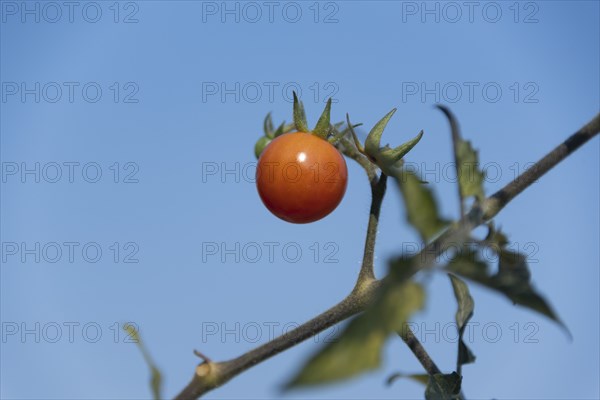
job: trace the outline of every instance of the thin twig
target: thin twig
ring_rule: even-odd
[[[429,375],[434,375],[442,372],[428,354],[418,339],[414,334],[408,325],[405,325],[402,330],[398,334],[403,340],[419,361],[425,370]]]
[[[352,142],[352,141],[345,137],[341,137],[337,145],[339,150],[345,155],[351,159],[357,162],[365,171],[372,187],[377,184],[377,176],[376,171],[377,169],[374,164],[367,159],[364,155],[360,153]]]
[[[195,399],[207,392],[225,383],[237,375],[253,366],[294,346],[336,324],[362,311],[372,302],[381,281],[370,281],[364,283],[359,290],[353,290],[351,294],[339,303],[325,312],[292,330],[232,360],[215,363],[203,363],[199,365],[192,380],[184,390],[175,399]]]
[[[387,175],[381,173],[377,184],[372,186],[372,199],[370,211],[366,238],[365,243],[363,260],[359,274],[357,285],[359,285],[366,280],[375,280],[374,269],[374,260],[375,248],[380,212],[383,199],[386,191],[387,181]]]
[[[564,159],[600,132],[600,113],[596,117],[563,142],[515,179],[484,201],[484,217],[487,221],[492,218],[519,194]]]
[[[398,334],[403,340],[424,368],[428,375],[432,376],[436,374],[441,374],[442,372],[429,355],[421,343],[407,324],[403,328]],[[465,397],[462,391],[458,395],[458,400],[464,400]],[[460,371],[456,372],[461,375]]]

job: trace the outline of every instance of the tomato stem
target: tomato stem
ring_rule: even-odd
[[[372,199],[370,211],[366,238],[365,243],[363,260],[358,278],[357,285],[360,285],[363,281],[375,279],[374,270],[374,259],[376,240],[381,206],[385,195],[387,184],[387,175],[381,173],[377,182],[377,183],[371,186],[372,195]]]

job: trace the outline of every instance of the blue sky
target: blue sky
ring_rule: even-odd
[[[119,328],[129,320],[135,323],[165,377],[165,396],[172,397],[188,382],[198,361],[191,351],[195,348],[217,360],[234,357],[327,309],[350,291],[359,267],[369,205],[369,190],[363,172],[350,161],[347,195],[334,214],[314,224],[292,225],[276,219],[262,206],[253,182],[253,148],[266,113],[272,111],[275,121],[291,120],[291,89],[300,91],[311,123],[315,123],[329,94],[334,96],[333,119],[342,120],[347,112],[368,129],[392,107],[399,107],[383,138],[397,145],[424,129],[424,140],[407,156],[434,186],[444,215],[455,218],[458,204],[447,167],[452,158],[447,123],[433,103],[447,104],[459,118],[465,137],[472,140],[489,175],[486,190],[494,192],[595,115],[600,107],[599,3],[595,1],[475,2],[472,9],[460,2],[337,1],[333,2],[195,2],[191,1],[75,2],[71,9],[60,2],[1,2],[1,220],[2,264],[0,271],[2,339],[0,397],[9,399],[62,398],[149,398],[148,371],[135,345],[128,342]],[[471,286],[476,305],[470,344],[478,361],[464,368],[464,392],[471,398],[596,398],[600,397],[599,299],[599,142],[597,137],[511,203],[495,221],[510,235],[514,248],[528,254],[535,286],[548,297],[573,334],[572,342],[555,324],[476,286]],[[407,380],[385,388],[384,379],[394,371],[421,372],[420,366],[399,340],[389,341],[381,369],[346,383],[286,394],[287,398],[413,398],[422,396],[423,388]],[[440,273],[429,277],[427,308],[415,317],[418,335],[442,370],[452,371],[456,345],[451,325],[456,308],[448,279]],[[338,327],[242,374],[207,398],[279,398],[278,388]],[[377,275],[384,275],[387,258],[419,245],[416,233],[406,224],[398,190],[392,185],[384,203],[377,247]]]

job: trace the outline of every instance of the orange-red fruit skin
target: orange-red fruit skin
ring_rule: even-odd
[[[348,175],[345,159],[336,148],[327,141],[312,134],[301,132],[294,132],[282,135],[274,139],[264,150],[259,159],[256,174],[256,184],[260,197],[264,204],[275,216],[292,223],[308,223],[316,221],[328,215],[339,205],[346,191]]]

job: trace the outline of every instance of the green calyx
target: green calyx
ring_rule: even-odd
[[[299,101],[296,93],[294,90],[293,95],[293,120],[297,131],[302,132],[309,132],[308,125],[304,108],[303,103]]]
[[[309,131],[305,110],[302,102],[298,100],[297,94],[293,92],[294,103],[293,106],[293,116],[294,124],[297,130],[297,131],[310,133],[323,139],[327,140],[332,130],[332,127],[330,122],[330,118],[332,99],[328,99],[326,106],[313,131]]]
[[[356,146],[359,151],[366,156],[383,171],[386,175],[395,176],[402,164],[402,159],[421,139],[423,135],[423,130],[412,139],[399,146],[392,148],[388,145],[381,147],[380,144],[383,132],[392,116],[396,111],[395,107],[379,121],[377,122],[368,135],[365,141],[364,148],[358,139],[353,129],[356,125],[352,125],[347,114],[347,123],[354,140]]]
[[[268,113],[264,120],[263,127],[264,135],[259,138],[256,143],[254,149],[255,155],[258,160],[263,151],[266,146],[275,138],[285,133],[291,132],[294,128],[294,124],[290,124],[286,125],[283,121],[275,130],[273,123],[271,113]]]
[[[257,159],[268,144],[276,137],[294,130],[309,133],[334,144],[344,137],[351,135],[358,150],[381,169],[386,175],[393,176],[397,175],[402,165],[402,158],[422,139],[423,131],[410,140],[394,148],[387,145],[381,147],[380,143],[383,132],[392,116],[396,112],[395,108],[386,114],[381,120],[377,122],[368,135],[363,146],[358,139],[354,129],[362,124],[351,124],[348,114],[346,116],[346,127],[342,129],[344,123],[331,124],[331,112],[332,98],[328,99],[327,103],[315,127],[311,132],[309,128],[303,103],[298,98],[297,94],[293,91],[293,124],[287,125],[283,123],[275,130],[270,113],[264,119],[264,136],[258,139],[255,145],[255,154]]]

